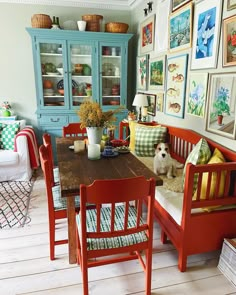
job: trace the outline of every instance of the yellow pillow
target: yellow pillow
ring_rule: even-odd
[[[136,133],[135,129],[137,125],[142,127],[149,128],[156,128],[161,126],[160,124],[156,125],[150,126],[152,125],[139,124],[138,122],[134,121],[129,121],[130,137],[130,142],[129,146],[130,150],[134,152],[135,150],[135,140],[136,142],[135,133]]]
[[[224,163],[225,161],[225,159],[222,153],[216,148],[212,156],[208,162],[208,164],[219,163]],[[208,173],[203,173],[202,181],[202,185],[201,190],[200,199],[205,199],[207,187],[208,179]],[[222,197],[224,192],[225,183],[226,171],[222,171],[221,174],[219,190],[219,197]],[[215,190],[216,184],[217,175],[216,172],[213,172],[212,175],[210,191],[209,197],[212,198],[213,195]],[[196,191],[193,197],[193,200],[196,200],[197,195],[197,191]]]

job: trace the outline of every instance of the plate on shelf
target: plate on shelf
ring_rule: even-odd
[[[108,157],[106,158],[115,157],[119,155],[120,154],[116,151],[115,151],[111,154],[106,154],[103,152],[101,153],[103,157]]]
[[[70,150],[74,150],[74,145],[72,145],[70,146],[69,147]]]
[[[51,76],[58,75],[58,73],[56,72],[46,72],[47,75]]]

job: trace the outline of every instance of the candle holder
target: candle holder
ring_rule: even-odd
[[[101,155],[101,151],[100,144],[88,144],[88,159],[91,160],[96,160],[100,159]]]

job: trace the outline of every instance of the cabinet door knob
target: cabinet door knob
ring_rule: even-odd
[[[60,120],[60,118],[55,119],[51,118],[51,120],[50,118],[51,122],[59,122]]]

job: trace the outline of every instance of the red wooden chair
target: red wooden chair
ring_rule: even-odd
[[[81,137],[79,138],[83,139],[87,138],[87,132],[86,128],[81,128],[81,123],[70,123],[66,126],[63,126],[63,137],[72,136],[77,137]]]
[[[126,261],[138,258],[146,274],[146,295],[151,295],[152,250],[153,236],[153,212],[155,189],[155,179],[146,180],[142,175],[141,177],[117,179],[111,180],[96,180],[90,185],[80,185],[81,210],[77,216],[77,251],[78,263],[81,267],[83,282],[83,294],[88,295],[88,268],[107,264]],[[147,211],[146,218],[141,217],[144,200],[147,204]],[[94,203],[97,209],[91,210],[86,210],[86,203]],[[145,260],[140,254],[145,249]],[[133,206],[131,201],[135,201],[136,206]]]
[[[54,167],[53,155],[52,148],[51,138],[50,134],[46,133],[44,133],[43,136],[43,142],[44,146],[48,149],[49,158],[50,172],[52,175],[51,174],[51,179],[53,186],[58,185],[59,183],[59,172],[58,167]]]

